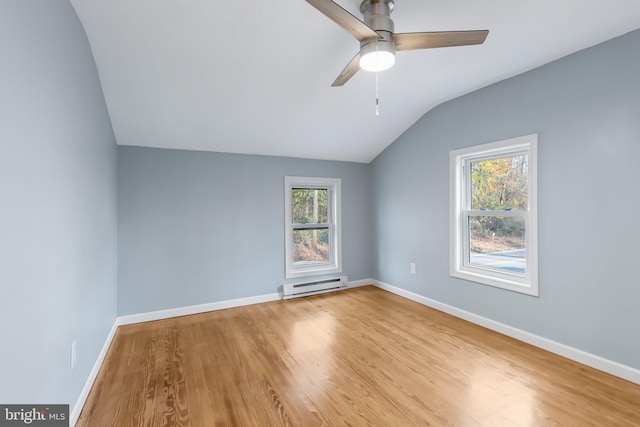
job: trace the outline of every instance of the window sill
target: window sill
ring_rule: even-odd
[[[475,269],[471,270],[455,270],[450,272],[450,276],[453,277],[481,284],[537,297],[539,296],[538,291],[537,280],[531,279],[523,279],[517,278],[511,279],[507,274],[494,273],[496,274],[486,273],[479,269]]]

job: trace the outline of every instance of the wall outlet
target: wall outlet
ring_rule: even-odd
[[[416,274],[416,264],[414,263],[410,263],[410,273],[412,274]]]
[[[73,371],[75,367],[77,358],[77,340],[75,340],[71,343],[70,354],[70,370]]]

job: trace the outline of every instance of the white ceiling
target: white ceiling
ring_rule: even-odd
[[[118,144],[364,162],[369,162],[429,110],[445,101],[628,32],[640,27],[640,0],[397,0],[392,15],[397,32],[464,30],[491,30],[484,45],[400,52],[393,68],[379,74],[380,116],[375,115],[375,74],[359,71],[344,87],[333,88],[329,85],[358,50],[359,42],[303,0],[246,1],[188,0],[71,0],[84,26],[92,48]],[[340,5],[359,17],[360,0],[339,0]]]

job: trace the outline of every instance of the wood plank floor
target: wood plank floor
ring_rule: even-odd
[[[331,294],[269,303],[120,327],[76,426],[496,426],[640,426],[640,386],[609,375],[453,317],[379,289],[369,286]]]

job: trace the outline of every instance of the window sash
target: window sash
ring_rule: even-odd
[[[290,211],[291,223],[292,225],[301,226],[305,225],[322,224],[331,224],[334,222],[333,215],[333,197],[331,189],[331,186],[313,185],[293,185],[288,188],[290,198],[292,193],[296,189],[319,190],[327,190],[327,223],[297,223],[293,221],[293,212]],[[289,209],[293,209],[292,203],[289,203]]]
[[[528,215],[529,211],[521,210],[463,210],[462,213],[463,215],[474,216],[494,216],[515,217],[519,217],[523,216]]]
[[[291,224],[290,227],[294,230],[315,229],[323,229],[334,226],[333,225],[333,223],[307,223],[303,224]]]
[[[333,236],[334,236],[334,224],[304,224],[304,226],[296,225],[291,225],[291,247],[295,249],[294,234],[295,230],[328,230],[328,236],[329,258],[327,262],[319,261],[300,261],[296,262],[292,260],[292,264],[291,268],[294,270],[299,269],[297,270],[305,269],[311,266],[320,266],[333,265],[335,262],[335,250],[333,250],[335,245]]]
[[[529,150],[515,149],[513,150],[508,150],[489,155],[490,154],[484,155],[480,154],[472,156],[464,157],[462,161],[462,174],[464,185],[462,196],[462,209],[471,211],[473,190],[472,185],[472,176],[471,167],[472,163],[478,163],[484,161],[520,156],[524,155],[529,156]],[[527,176],[528,186],[530,189],[531,181],[529,171],[527,171]],[[527,210],[531,210],[530,203],[530,198],[527,196]]]
[[[528,281],[530,277],[530,268],[526,260],[525,274],[504,271],[504,270],[471,263],[471,233],[468,220],[472,217],[512,217],[523,218],[525,230],[525,254],[529,251],[529,228],[530,216],[528,211],[504,211],[476,210],[472,211],[462,211],[460,229],[463,230],[462,237],[462,258],[461,269],[466,270],[473,271],[477,269],[478,271],[491,272],[491,274],[496,274],[510,280],[521,280]],[[524,259],[527,260],[526,254]]]

